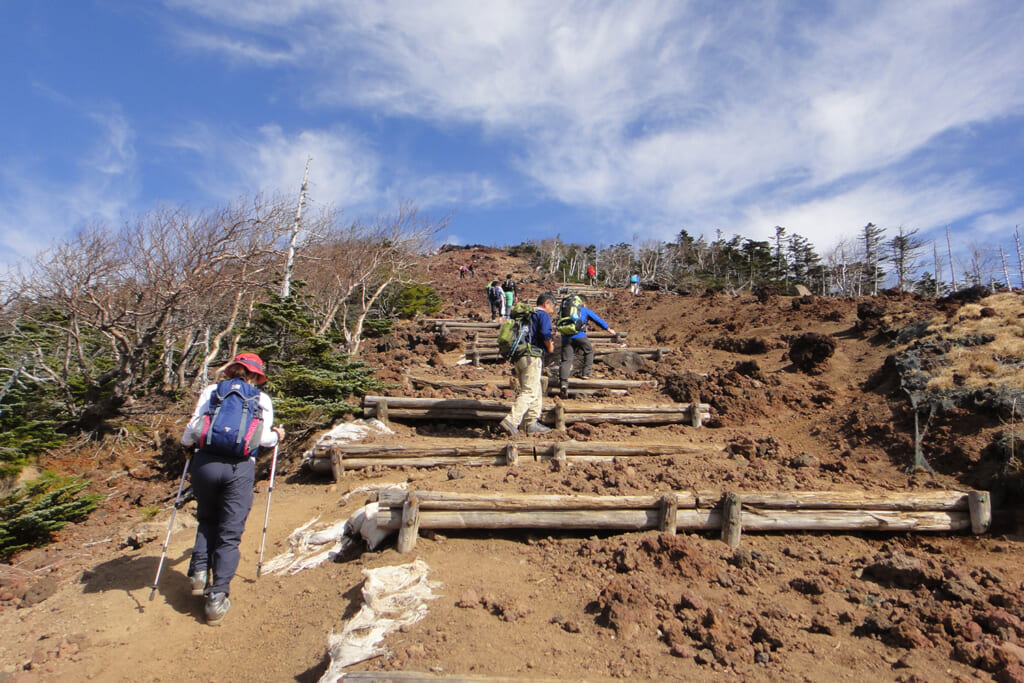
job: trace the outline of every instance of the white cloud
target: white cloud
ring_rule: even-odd
[[[393,202],[408,198],[413,198],[417,206],[424,209],[432,209],[451,210],[454,206],[477,207],[493,205],[508,198],[507,192],[491,179],[475,174],[441,174],[419,175],[397,179],[387,191]]]
[[[12,262],[33,256],[86,221],[115,222],[130,205],[138,191],[136,175],[135,129],[117,107],[87,109],[87,107],[53,91],[43,88],[48,97],[62,105],[75,116],[93,122],[99,130],[93,137],[83,137],[78,146],[61,147],[61,157],[53,159],[7,158],[0,167],[0,261]],[[45,166],[56,163],[61,169],[60,180],[54,180]]]
[[[844,238],[855,238],[866,223],[872,222],[893,234],[901,226],[907,229],[920,229],[923,237],[929,231],[942,230],[949,222],[974,215],[988,206],[1001,204],[1007,197],[1001,192],[980,188],[966,173],[943,179],[926,179],[918,186],[902,186],[896,177],[887,175],[855,187],[820,198],[802,202],[781,202],[752,205],[745,212],[737,232],[753,239],[768,239],[773,233],[775,224],[786,227],[788,232],[799,234],[811,240],[823,250],[827,250]]]
[[[175,42],[178,48],[185,51],[200,51],[218,53],[227,58],[229,62],[255,65],[265,67],[294,62],[300,59],[301,55],[287,49],[275,49],[255,42],[206,32],[179,28],[176,32]]]
[[[992,210],[1009,200],[1002,191],[984,187],[961,167],[974,163],[968,140],[953,159],[933,152],[939,138],[954,133],[968,139],[974,126],[1024,114],[1024,43],[1017,38],[1024,24],[1024,5],[1007,1],[938,0],[926,3],[824,3],[792,9],[784,3],[720,3],[709,8],[684,3],[548,2],[537,0],[340,3],[323,0],[235,3],[224,0],[178,0],[168,5],[188,9],[217,23],[201,29],[217,50],[262,66],[286,55],[303,54],[316,103],[324,109],[357,106],[377,114],[424,119],[437,126],[476,124],[489,139],[508,148],[505,165],[533,180],[541,194],[580,208],[607,210],[613,218],[652,232],[672,231],[680,224],[764,234],[779,223],[816,241],[828,241],[871,220],[892,224],[936,225]],[[300,136],[264,131],[253,163],[247,176],[277,183],[300,176],[304,153],[291,151]],[[403,185],[452,202],[505,196],[471,173],[438,176]],[[379,163],[368,154],[351,168],[339,163],[330,184],[344,198],[368,198]],[[350,134],[326,133],[323,142],[338,138],[338,154],[345,155]],[[930,183],[906,181],[900,173],[912,168]],[[288,46],[266,52],[268,44]]]
[[[197,125],[187,132],[179,133],[169,144],[195,153],[200,159],[192,165],[193,181],[209,196],[221,201],[229,201],[257,190],[272,193],[283,192],[298,195],[307,159],[312,156],[309,195],[315,201],[335,204],[344,207],[365,203],[376,198],[380,162],[372,148],[358,135],[339,126],[330,130],[305,130],[290,133],[275,125],[265,125],[247,138],[207,126]]]

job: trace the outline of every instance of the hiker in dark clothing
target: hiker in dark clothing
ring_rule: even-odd
[[[582,306],[580,310],[580,327],[579,331],[571,335],[562,334],[559,374],[560,392],[564,399],[568,394],[568,381],[571,375],[575,356],[578,351],[583,353],[584,357],[583,365],[578,377],[589,380],[592,376],[594,356],[593,346],[586,335],[586,326],[591,320],[614,336],[615,331],[592,310]]]
[[[241,458],[226,455],[201,446],[192,458],[191,481],[196,498],[198,524],[192,557],[192,595],[205,596],[204,610],[208,625],[218,626],[230,608],[229,585],[237,569],[240,557],[239,544],[252,503],[255,474],[255,457]],[[219,384],[211,384],[203,390],[181,440],[182,445],[191,448],[202,443],[209,424],[211,399]],[[220,371],[223,379],[238,379],[255,387],[267,382],[262,360],[254,353],[242,353]],[[275,447],[285,434],[283,427],[273,427],[273,406],[270,398],[265,392],[259,391],[259,407],[262,412],[262,431],[259,435],[259,447]]]
[[[493,280],[487,290],[488,301],[490,306],[491,318],[492,321],[498,318],[503,318],[505,315],[505,293],[499,285],[497,280]]]

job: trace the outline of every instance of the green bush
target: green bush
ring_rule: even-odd
[[[443,305],[443,300],[433,287],[425,284],[414,284],[403,289],[396,297],[394,306],[397,315],[402,318],[411,318],[418,314],[430,315],[440,311]]]
[[[302,294],[294,294],[284,299],[273,295],[270,301],[257,305],[257,313],[251,325],[245,329],[239,347],[259,353],[269,368],[269,381],[265,388],[274,397],[275,419],[291,429],[319,428],[330,424],[346,414],[359,412],[360,396],[383,388],[385,384],[374,376],[375,369],[362,362],[336,350],[337,337],[316,336],[314,322]]]
[[[0,558],[6,559],[18,551],[45,544],[51,540],[52,534],[69,522],[83,518],[97,507],[102,495],[80,493],[90,482],[76,477],[62,477],[45,470],[38,479],[24,484],[0,499]]]

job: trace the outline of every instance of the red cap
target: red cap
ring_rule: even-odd
[[[262,360],[256,353],[239,353],[229,365],[241,365],[251,372],[257,375],[257,384],[262,384],[267,381]]]

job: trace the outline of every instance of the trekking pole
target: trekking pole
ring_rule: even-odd
[[[275,444],[272,459],[272,464],[269,484],[267,506],[261,541],[259,557],[256,572],[257,579],[260,578],[269,518],[272,492],[273,492],[278,452],[278,445]]]
[[[156,574],[149,599],[149,601],[153,601],[158,584],[162,568],[171,536],[175,517],[181,498],[185,479],[188,471],[191,458],[190,454],[186,460],[169,523],[167,533],[163,547]]]

